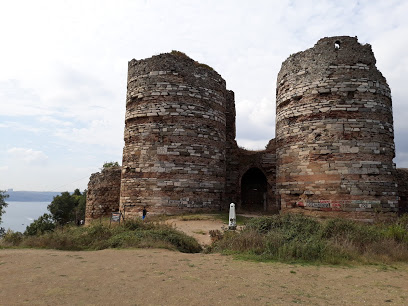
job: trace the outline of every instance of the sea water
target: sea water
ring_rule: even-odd
[[[45,213],[49,213],[47,207],[51,202],[25,202],[9,201],[5,201],[9,204],[5,209],[5,213],[3,213],[2,218],[2,222],[0,226],[6,229],[10,229],[14,231],[24,232],[27,226],[29,225],[36,219]]]

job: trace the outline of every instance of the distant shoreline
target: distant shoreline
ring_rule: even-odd
[[[51,202],[55,196],[62,194],[60,193],[62,192],[48,191],[6,191],[6,192],[9,196],[6,200],[6,202],[44,202],[48,201]]]

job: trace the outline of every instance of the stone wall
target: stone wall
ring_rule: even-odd
[[[356,218],[371,218],[375,212],[397,212],[397,190],[394,175],[395,166],[393,162],[394,155],[393,122],[390,90],[385,79],[375,66],[376,61],[370,45],[360,45],[356,38],[342,36],[320,39],[313,48],[291,55],[282,65],[277,82],[276,142],[277,152],[277,186],[283,211],[299,207],[305,210],[317,210],[331,212],[345,212]]]
[[[88,194],[87,219],[95,218],[116,208],[120,186],[120,208],[127,216],[138,215],[144,205],[152,213],[172,213],[228,209],[230,202],[236,203],[238,211],[279,212],[300,212],[317,216],[332,216],[371,220],[386,219],[408,209],[408,171],[401,169],[396,170],[393,161],[395,153],[391,93],[386,81],[375,65],[376,61],[370,45],[361,45],[354,37],[341,36],[320,39],[313,48],[292,55],[283,63],[277,79],[276,123],[276,138],[271,140],[264,151],[251,151],[239,148],[236,142],[236,116],[234,92],[226,90],[226,83],[217,72],[177,51],[159,55],[143,60],[129,61],[122,171],[120,181],[118,169],[91,176]]]
[[[111,167],[104,169],[100,172],[92,174],[88,183],[87,196],[86,211],[85,213],[86,223],[105,215],[110,215],[112,211],[118,211],[119,209],[120,186],[121,178],[121,167]]]
[[[221,208],[225,188],[226,106],[227,92],[225,82],[212,68],[196,62],[179,51],[155,56],[144,60],[133,60],[129,62],[128,77],[123,158],[121,185],[121,209],[126,209],[127,214],[137,213],[145,205],[151,213],[171,213],[183,211],[206,210],[217,210]]]
[[[265,176],[267,181],[266,200],[265,207],[262,209],[257,209],[258,212],[279,212],[279,205],[276,201],[276,184],[275,180],[276,176],[276,153],[275,142],[273,138],[268,144],[265,150],[255,151],[248,150],[238,147],[235,141],[230,141],[227,145],[227,166],[226,189],[226,203],[236,203],[238,211],[252,211],[251,207],[243,205],[242,188],[242,180],[245,174],[250,170],[255,168],[260,170]]]

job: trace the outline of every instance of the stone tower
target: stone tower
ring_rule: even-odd
[[[225,158],[226,146],[226,85],[224,79],[210,67],[192,60],[183,53],[175,51],[142,60],[131,60],[128,65],[128,75],[123,158],[120,197],[120,209],[131,215],[141,210],[142,206],[148,206],[149,211],[159,213],[171,213],[181,210],[215,210],[220,208],[224,195],[226,168]]]
[[[364,218],[368,213],[397,211],[397,199],[393,159],[395,155],[391,95],[386,80],[375,66],[376,61],[370,45],[362,45],[353,37],[341,36],[320,39],[313,48],[292,55],[283,63],[277,79],[276,139],[277,167],[277,188],[282,211],[296,208],[308,210],[320,210],[344,212],[357,218]]]

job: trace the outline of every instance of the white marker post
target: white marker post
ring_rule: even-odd
[[[237,226],[236,224],[236,220],[235,205],[236,204],[232,203],[230,204],[229,217],[229,227],[227,227],[231,230],[235,230]]]

